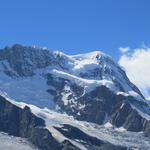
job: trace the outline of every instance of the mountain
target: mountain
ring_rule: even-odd
[[[115,137],[111,136],[109,140],[100,138],[100,136],[91,135],[82,130],[83,122],[89,123],[87,129],[96,133],[105,134],[101,130],[99,131],[95,128],[103,128],[112,134],[117,129],[123,129],[123,132],[132,134],[142,132],[142,138],[145,139],[145,136],[150,136],[150,107],[149,105],[140,91],[133,83],[131,83],[123,69],[109,56],[100,51],[96,51],[84,54],[76,55],[67,55],[58,51],[51,51],[38,47],[23,46],[18,44],[14,45],[15,46],[5,48],[0,50],[0,94],[6,99],[10,98],[12,105],[18,104],[16,105],[24,104],[24,107],[18,108],[22,113],[22,110],[30,108],[33,114],[37,116],[46,122],[46,126],[50,126],[54,121],[57,126],[53,125],[51,128],[56,132],[52,134],[51,139],[60,144],[61,150],[64,143],[60,142],[59,143],[57,138],[52,136],[58,133],[73,141],[65,141],[65,143],[69,143],[69,147],[77,147],[77,144],[74,145],[75,139],[78,139],[80,145],[87,149],[100,149],[102,145],[105,145],[103,149],[108,149],[107,146],[116,146],[117,140],[112,141]],[[127,142],[127,144],[119,142],[119,147],[121,144],[122,148],[135,148],[131,143]],[[64,116],[64,112],[69,118],[69,122],[63,119],[60,123],[60,118]],[[120,133],[115,133],[124,141],[123,133],[119,136]],[[81,141],[85,141],[86,143],[90,143],[90,145],[83,144]],[[56,120],[52,119],[53,117],[57,117],[62,116]],[[111,125],[111,129],[107,129],[107,125]],[[72,121],[69,116],[72,116],[75,120]],[[15,136],[23,136],[19,134],[12,134]],[[138,143],[135,147],[140,149]],[[16,103],[12,102],[12,99],[15,99]],[[30,114],[31,119],[36,120],[31,117],[34,115]],[[80,125],[75,125],[77,121]],[[101,145],[95,143],[97,143],[104,143]],[[149,148],[145,146],[145,150]],[[8,131],[1,130],[3,131],[8,133]],[[30,136],[25,137],[30,139]],[[35,144],[31,139],[30,141]],[[25,107],[26,104],[29,107]],[[49,130],[50,133],[53,132]]]
[[[1,87],[1,91],[6,92],[9,96],[18,100],[25,101],[32,103],[38,105],[39,103],[44,107],[51,107],[53,102],[49,100],[54,98],[49,93],[48,95],[47,90],[51,87],[46,83],[49,82],[47,78],[50,78],[50,75],[56,75],[66,79],[67,77],[76,82],[80,82],[81,86],[85,88],[84,92],[88,92],[101,84],[101,85],[105,84],[110,87],[114,91],[125,92],[124,94],[135,95],[144,100],[144,98],[138,89],[128,79],[124,71],[108,56],[103,53],[98,51],[80,55],[70,56],[64,54],[60,52],[51,52],[48,50],[40,48],[22,46],[17,44],[11,47],[7,47],[1,50],[0,51],[0,71],[1,79],[0,77]]]
[[[29,106],[33,109],[31,109],[27,106],[25,106],[21,103],[17,103],[12,100],[8,99],[4,97],[0,96],[0,130],[9,134],[10,135],[16,136],[28,139],[33,145],[40,149],[47,150],[80,150],[80,147],[86,147],[86,149],[99,149],[104,150],[108,149],[121,150],[127,150],[127,147],[120,146],[116,146],[110,143],[91,136],[85,133],[79,129],[70,125],[66,124],[62,124],[58,126],[56,122],[53,123],[51,119],[42,119],[40,118],[45,118],[49,115],[46,111],[42,111],[38,108],[34,106]]]

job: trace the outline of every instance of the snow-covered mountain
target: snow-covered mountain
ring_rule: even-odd
[[[93,132],[98,134],[98,139],[104,141],[100,138],[100,134],[104,131],[97,132],[97,126],[99,129],[103,127],[109,135],[109,141],[104,139],[114,145],[116,145],[117,140],[114,141],[113,135],[111,135],[114,129],[122,129],[127,130],[127,136],[132,134],[132,132],[128,134],[128,131],[141,132],[146,136],[150,136],[150,107],[147,103],[143,95],[135,85],[131,83],[126,74],[118,64],[114,62],[112,58],[102,52],[98,51],[77,55],[67,55],[58,51],[49,51],[49,50],[37,47],[29,47],[16,44],[15,46],[5,48],[0,50],[0,95],[11,99],[15,99],[16,103],[12,102],[13,104],[20,105],[19,102],[25,102],[23,106],[28,105],[36,116],[45,120],[46,121],[46,125],[51,133],[55,131],[53,135],[59,132],[68,139],[78,139],[80,141],[85,141],[88,143],[88,139],[93,140],[90,133]],[[87,134],[85,130],[80,130],[84,125],[83,121],[88,124],[85,128],[91,132]],[[90,145],[85,146],[82,142],[78,142],[82,145],[83,149],[92,149]],[[60,120],[65,116],[60,113],[65,113],[69,118],[69,123],[64,119]],[[118,145],[134,147],[131,143],[123,144],[119,143]],[[118,132],[118,136],[123,140],[124,134]],[[112,128],[107,130],[105,127],[111,124]],[[74,132],[82,137],[73,137]],[[72,116],[75,120],[71,120],[69,116]],[[135,136],[131,139],[134,141],[137,137]],[[98,149],[96,144],[94,149]],[[85,139],[81,136],[86,136],[86,139]],[[70,129],[73,133],[69,133]],[[54,139],[59,140],[54,136]],[[62,127],[59,126],[63,123]],[[138,149],[141,146],[137,146]],[[75,141],[73,140],[72,145]],[[58,117],[58,119],[54,119]]]
[[[133,95],[143,99],[142,95],[135,85],[130,82],[125,73],[110,57],[103,53],[99,51],[97,51],[85,54],[70,56],[64,54],[58,51],[51,52],[50,50],[34,47],[30,47],[22,46],[17,44],[11,47],[7,47],[1,50],[0,51],[0,90],[7,93],[11,97],[21,101],[24,101],[45,107],[51,107],[53,102],[52,103],[53,96],[47,93],[47,89],[54,88],[47,85],[47,75],[51,75],[74,81],[75,83],[84,87],[84,93],[91,91],[96,87],[102,85],[106,86],[113,91],[121,93],[127,95]]]

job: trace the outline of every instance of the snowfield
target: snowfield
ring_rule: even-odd
[[[18,137],[16,137],[8,135],[5,133],[0,132],[0,150],[38,150],[38,149],[34,147],[25,139]]]
[[[26,77],[12,78],[8,76],[0,70],[0,92],[8,93],[7,94],[8,96],[18,101],[20,101],[30,103],[36,105],[40,107],[49,106],[49,108],[53,109],[54,107],[53,99],[52,95],[51,95],[47,92],[48,86],[46,83],[46,79],[39,73],[38,73],[34,76],[30,77]]]

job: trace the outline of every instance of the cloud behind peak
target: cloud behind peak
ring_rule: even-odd
[[[138,86],[138,87],[145,96],[146,98],[150,97],[149,88],[150,90],[150,48],[136,48],[138,49],[133,49],[132,52],[128,53],[123,53],[119,60],[119,64],[124,68],[129,78],[134,84]]]

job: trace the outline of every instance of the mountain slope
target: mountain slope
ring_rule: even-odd
[[[34,47],[30,47],[22,46],[17,44],[11,47],[7,47],[1,50],[0,51],[0,94],[7,97],[14,98],[12,99],[41,107],[32,110],[38,117],[43,119],[51,117],[39,109],[47,107],[47,108],[60,113],[65,113],[77,120],[95,123],[98,125],[111,124],[114,128],[125,129],[129,131],[139,132],[143,132],[145,136],[150,136],[150,108],[144,97],[136,86],[130,82],[124,71],[120,67],[120,66],[113,61],[111,57],[101,52],[97,51],[85,54],[75,55],[70,56],[58,51],[51,52],[50,50]],[[75,137],[70,133],[63,131],[66,130],[76,132],[76,134],[80,133],[80,136],[78,140],[85,140],[82,135],[86,137],[86,141],[90,139],[92,145],[93,138],[86,135],[79,130],[82,127],[71,126],[61,122],[62,127],[59,126],[55,128],[53,127],[51,132],[55,131],[57,133],[59,132],[69,139],[73,139],[74,143]],[[48,120],[48,124],[45,124],[51,128],[52,119]],[[29,105],[32,109],[36,106]],[[91,148],[89,144],[86,148]],[[69,142],[65,140],[65,144]],[[81,141],[81,145],[85,146]]]
[[[86,150],[84,149],[90,150],[92,147],[98,149],[104,150],[108,148],[118,150],[126,150],[128,149],[124,146],[120,146],[116,144],[114,145],[106,141],[103,141],[95,137],[91,136],[77,128],[76,128],[71,125],[65,125],[76,130],[70,131],[65,130],[67,134],[67,135],[60,133],[64,130],[61,128],[62,124],[56,123],[60,120],[56,120],[54,121],[58,121],[54,123],[52,118],[55,117],[47,111],[46,110],[42,110],[37,107],[28,105],[30,106],[29,107],[24,103],[18,103],[14,101],[1,96],[0,97],[0,130],[14,136],[17,136],[22,137],[27,139],[33,144],[40,149],[47,150]],[[76,138],[70,137],[68,136],[72,134],[77,136]],[[79,139],[82,141],[77,141],[77,139]]]
[[[94,52],[86,54],[71,56],[66,55],[60,52],[51,52],[45,49],[39,48],[29,47],[23,46],[16,44],[16,45],[0,50],[0,75],[1,91],[5,92],[11,97],[23,101],[27,101],[32,100],[28,103],[32,103],[38,105],[39,101],[43,101],[39,104],[47,107],[52,105],[52,100],[50,103],[49,99],[53,99],[50,94],[47,93],[48,87],[46,83],[47,81],[47,73],[54,73],[53,69],[57,71],[57,74],[61,76],[60,73],[61,72],[67,75],[68,77],[72,75],[77,78],[82,80],[77,80],[79,81],[83,80],[95,84],[102,80],[113,84],[113,90],[124,92],[131,95],[137,95],[140,99],[144,98],[136,86],[131,83],[128,79],[125,73],[110,57],[106,55],[101,52]],[[88,84],[84,86],[89,86]],[[37,85],[40,84],[40,86]]]

